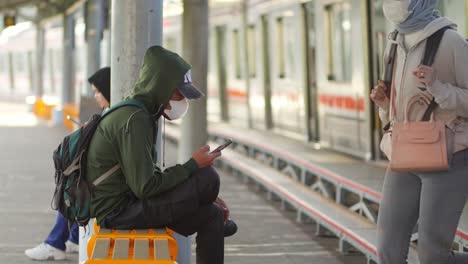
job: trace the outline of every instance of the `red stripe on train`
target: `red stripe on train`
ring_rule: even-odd
[[[349,96],[345,96],[325,95],[320,95],[319,98],[319,103],[328,107],[335,108],[337,108],[347,110],[358,110],[363,113],[365,109],[365,105],[364,98],[362,97],[357,98]]]

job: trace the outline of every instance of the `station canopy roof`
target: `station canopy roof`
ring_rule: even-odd
[[[29,20],[38,21],[42,19],[62,13],[73,5],[78,2],[85,2],[85,0],[0,0],[0,15],[13,14],[24,18],[24,20]],[[179,14],[183,11],[182,4],[183,0],[164,0],[164,15],[169,15]],[[244,0],[209,0],[210,6],[222,6],[241,2]],[[25,12],[20,11],[25,10],[25,9],[29,11]],[[23,15],[24,12],[28,15]],[[35,10],[32,13],[31,10]]]
[[[65,8],[69,6],[71,4],[78,1],[79,0],[0,0],[0,11],[4,12],[7,11],[12,10],[26,6],[35,6],[41,8],[49,8],[56,9]]]
[[[39,21],[42,19],[62,13],[65,11],[75,3],[81,0],[0,0],[0,15],[14,15],[24,20],[35,21]]]

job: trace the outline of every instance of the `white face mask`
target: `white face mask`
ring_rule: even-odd
[[[386,18],[389,21],[396,25],[402,23],[407,20],[410,15],[411,15],[413,11],[409,11],[408,9],[410,4],[410,0],[384,0],[383,5],[383,11]]]
[[[189,105],[188,101],[185,97],[184,99],[179,101],[171,100],[169,102],[170,107],[171,105],[171,109],[165,109],[164,112],[168,119],[170,120],[174,120],[182,118],[187,112],[188,110]]]

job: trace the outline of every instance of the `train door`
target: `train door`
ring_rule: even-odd
[[[261,63],[264,56],[262,53],[264,42],[258,41],[262,39],[262,20],[259,22],[249,24],[247,28],[247,44],[248,58],[247,62],[249,71],[248,76],[250,83],[249,100],[251,123],[252,128],[259,129],[263,129],[267,128],[265,120],[266,116],[265,111],[266,111],[265,107],[266,105],[264,89],[264,72],[261,72],[263,64]]]
[[[287,135],[301,140],[306,139],[306,128],[305,93],[305,73],[304,46],[302,30],[303,28],[303,21],[301,17],[302,10],[300,5],[294,5],[283,9],[279,9],[273,13],[269,18],[271,33],[270,40],[271,64],[271,89],[272,113],[274,125],[274,130]]]
[[[365,159],[372,159],[371,122],[370,118],[371,114],[369,92],[369,75],[368,41],[369,37],[366,28],[367,22],[366,2],[361,0],[349,0],[337,1],[322,0],[313,2],[315,5],[315,17],[317,37],[316,42],[317,47],[316,60],[316,73],[318,95],[320,143],[322,146]]]
[[[219,98],[220,90],[219,85],[218,70],[217,59],[218,59],[216,38],[217,36],[217,27],[210,27],[209,39],[208,60],[207,88],[207,117],[209,121],[216,122],[221,121],[221,104]]]
[[[246,85],[245,59],[244,30],[245,30],[240,20],[236,23],[234,20],[227,28],[226,40],[227,54],[226,84],[229,118],[229,123],[235,125],[242,127],[248,127],[249,120],[248,99],[248,93]]]
[[[229,109],[227,91],[227,80],[226,57],[226,31],[227,31],[225,26],[216,26],[215,31],[215,35],[216,49],[215,53],[216,55],[217,75],[219,91],[218,94],[218,101],[220,108],[220,120],[227,122],[229,121]]]
[[[306,88],[306,100],[307,130],[308,140],[314,142],[319,142],[319,137],[318,104],[317,91],[316,64],[316,43],[315,14],[314,3],[310,2],[303,5],[304,17],[306,48],[306,79],[307,83]]]

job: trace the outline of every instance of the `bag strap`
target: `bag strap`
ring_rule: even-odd
[[[92,184],[95,186],[99,185],[99,184],[110,176],[120,168],[120,164],[117,164],[114,166],[106,172],[93,181]]]
[[[384,81],[386,85],[386,87],[391,87],[394,71],[394,67],[396,60],[397,47],[397,43],[392,43],[391,47],[390,48],[388,60],[385,68],[384,75]],[[398,35],[398,31],[396,30],[390,34],[390,38],[394,41],[396,41]],[[387,89],[387,97],[390,98],[391,93],[391,89]]]
[[[140,108],[146,112],[147,114],[148,112],[144,105],[141,101],[134,99],[126,99],[116,104],[110,108],[101,115],[100,120],[101,120],[108,115],[114,111],[122,107],[127,106],[135,106]],[[117,164],[113,166],[113,167],[97,178],[91,183],[95,186],[96,186],[106,179],[119,169],[121,168],[120,164]]]
[[[135,106],[143,109],[147,114],[148,112],[144,104],[140,101],[136,99],[126,99],[114,105],[106,111],[101,115],[101,119],[102,119],[114,111],[122,107],[127,106]]]
[[[430,36],[427,40],[426,45],[425,52],[421,62],[422,65],[431,66],[433,64],[442,39],[444,34],[447,29],[450,29],[450,27],[443,27]],[[435,102],[435,98],[433,98],[427,108],[422,118],[422,121],[429,121],[433,112],[439,105]]]
[[[395,79],[392,79],[390,87],[391,92],[390,95],[390,109],[389,114],[390,120],[393,120],[395,118],[396,114],[396,105],[395,100],[396,96]],[[392,74],[393,77],[395,74],[396,68],[397,66],[395,62],[393,65]],[[397,54],[395,51],[394,57],[395,61],[397,58]],[[391,124],[391,121],[388,123]]]
[[[397,43],[392,43],[389,53],[388,60],[385,66],[384,76],[384,80],[386,87],[390,87],[391,88],[386,90],[386,95],[389,98],[392,104],[393,77],[396,67],[396,63]],[[398,31],[396,30],[390,34],[390,38],[394,41],[396,41],[398,35]],[[383,129],[384,131],[388,131],[390,129],[391,125],[391,121],[387,123]]]
[[[442,39],[444,34],[447,29],[450,29],[450,27],[443,27],[430,36],[427,40],[426,45],[425,52],[421,62],[422,65],[431,66],[433,65],[438,50]]]

